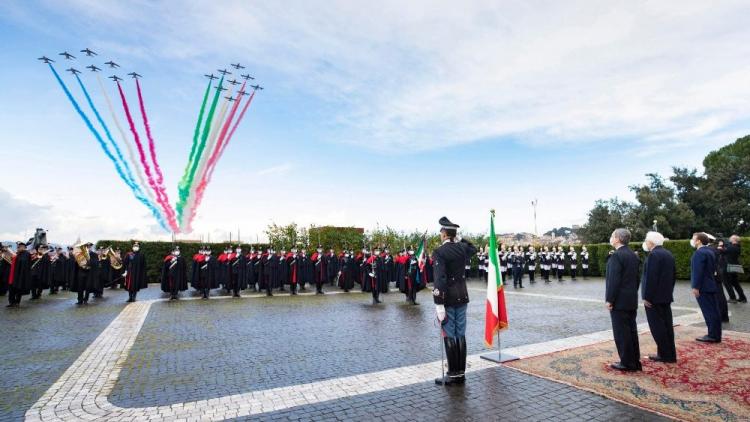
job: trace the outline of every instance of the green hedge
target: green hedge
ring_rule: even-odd
[[[139,241],[141,251],[146,256],[147,272],[148,279],[150,283],[156,283],[160,282],[161,264],[163,260],[171,251],[174,244],[171,242]],[[181,253],[188,261],[188,274],[191,274],[191,268],[192,256],[197,253],[200,247],[205,243],[183,242],[179,242],[174,243],[180,247]],[[131,251],[134,240],[125,241],[111,240],[101,240],[97,242],[97,246],[120,248],[124,256],[128,251]],[[210,243],[212,251],[212,256],[217,256],[227,247],[228,243]],[[243,244],[243,250],[248,251],[252,245],[256,249],[269,247],[265,244]],[[236,242],[231,245],[236,248]]]
[[[676,263],[677,275],[678,279],[690,279],[690,260],[694,251],[690,245],[689,240],[673,240],[665,242],[664,247],[670,251],[674,255]],[[594,244],[586,246],[590,254],[590,275],[603,276],[606,265],[606,258],[611,248],[609,244]],[[740,261],[743,265],[745,269],[745,274],[740,275],[740,281],[747,282],[750,278],[750,238],[746,237],[741,239],[743,244],[742,253]],[[631,243],[631,247],[642,259],[646,256],[641,247],[641,241]],[[580,253],[580,247],[576,247],[575,249]]]

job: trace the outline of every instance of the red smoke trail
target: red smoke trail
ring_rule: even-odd
[[[169,225],[173,232],[179,232],[179,227],[174,217],[174,213],[169,203],[165,201],[160,190],[157,186],[153,178],[149,164],[145,155],[144,149],[134,123],[125,95],[119,82],[117,82],[118,89],[129,126],[134,138],[139,154],[140,160],[146,174],[149,185],[156,195],[156,199],[163,209],[168,220]]]
[[[240,122],[243,118],[251,103],[254,97],[255,91],[253,92],[244,106],[238,118],[237,118],[223,143],[218,143],[212,155],[201,180],[196,189],[195,198],[195,202],[190,212],[188,219],[188,227],[189,227],[202,200],[203,195],[207,186],[211,179],[216,164],[222,155],[232,137]],[[223,128],[221,134],[224,135],[231,122],[231,120],[239,105],[239,101],[233,107],[232,111]]]

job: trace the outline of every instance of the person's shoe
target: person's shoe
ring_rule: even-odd
[[[736,299],[729,299],[728,298],[727,303],[738,303],[738,300]]]
[[[741,299],[740,298],[739,303],[747,303],[747,299],[745,298],[746,299]]]
[[[695,339],[696,341],[708,343],[719,343],[722,341],[721,340],[713,338],[707,335],[706,336],[700,337]]]
[[[10,304],[6,305],[6,308],[13,308],[14,306],[14,304]]]
[[[267,292],[266,295],[268,297],[270,297],[274,295],[270,292]]]
[[[728,323],[730,322],[729,318],[723,318],[722,321],[724,323]]]
[[[613,369],[625,372],[634,372],[639,371],[642,369],[640,368],[631,368],[626,366],[619,362],[615,363],[613,363],[609,366]]]
[[[294,290],[292,290],[291,293],[291,295],[297,295],[297,292]]]
[[[657,355],[650,355],[649,354],[648,359],[654,362],[671,363],[676,363],[676,359],[665,359]]]

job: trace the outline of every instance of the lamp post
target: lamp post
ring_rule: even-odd
[[[537,219],[537,208],[538,200],[535,198],[531,203],[532,207],[533,207],[534,227],[534,235],[538,238]]]
[[[657,224],[657,220],[655,218],[653,221],[653,227],[652,225],[653,231],[658,232]]]

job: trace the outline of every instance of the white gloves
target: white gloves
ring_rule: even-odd
[[[436,311],[437,317],[440,322],[444,321],[446,316],[446,311],[444,305],[436,305]]]
[[[124,273],[123,271],[122,277],[125,277],[127,275],[127,271],[125,271]]]

